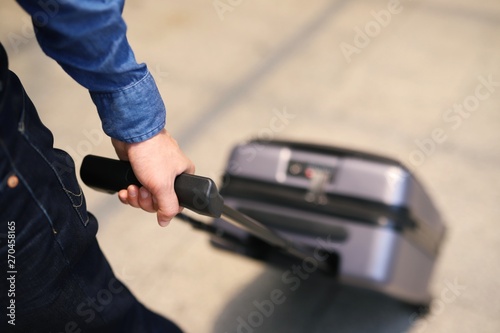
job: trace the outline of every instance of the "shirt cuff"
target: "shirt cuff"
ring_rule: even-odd
[[[90,94],[93,101],[97,108],[102,124],[104,132],[111,137],[124,142],[131,143],[142,142],[152,137],[161,131],[165,127],[166,121],[166,109],[155,82],[149,71],[142,79],[128,86],[116,91],[108,92],[99,92],[91,91]]]

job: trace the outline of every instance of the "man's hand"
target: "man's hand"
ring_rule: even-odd
[[[144,187],[139,188],[134,185],[120,191],[118,195],[120,200],[125,204],[151,212],[156,212],[159,226],[167,226],[172,218],[183,209],[179,205],[177,197],[174,191],[174,179],[180,174],[185,172],[190,173],[194,173],[194,165],[183,153],[176,142],[165,129],[155,136],[143,142],[131,144],[112,139],[112,142],[118,156],[122,160],[126,160],[130,161],[133,170],[137,178]]]

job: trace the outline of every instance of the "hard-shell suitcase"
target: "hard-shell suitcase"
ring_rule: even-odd
[[[414,305],[428,305],[431,300],[429,284],[446,228],[438,212],[422,186],[408,169],[396,160],[353,150],[295,142],[257,140],[235,146],[232,151],[219,190],[211,178],[182,174],[175,180],[175,190],[180,204],[195,212],[215,218],[211,225],[184,214],[183,219],[195,227],[212,233],[212,245],[264,259],[270,259],[273,253],[286,253],[302,261],[300,269],[310,272],[320,269],[329,273],[334,272],[341,282],[359,285],[376,290]],[[129,163],[90,155],[82,161],[81,178],[90,187],[112,193],[133,184],[140,185]]]
[[[336,267],[340,281],[377,290],[412,304],[428,304],[431,299],[429,284],[446,228],[436,208],[422,186],[409,169],[394,159],[347,149],[295,142],[254,140],[237,146],[231,152],[219,190],[226,204],[270,228],[283,238],[299,247],[305,254],[304,269],[313,269],[321,260],[327,260]],[[220,232],[211,239],[216,246],[265,258],[267,249],[248,232],[221,219],[215,219],[213,223]]]

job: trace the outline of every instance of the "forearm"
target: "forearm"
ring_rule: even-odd
[[[103,123],[103,129],[110,136],[125,142],[138,142],[143,141],[157,134],[165,125],[165,107],[154,81],[145,65],[137,63],[126,37],[126,26],[122,18],[123,0],[98,1],[93,0],[16,0],[32,16],[38,41],[45,53],[59,63],[66,72],[78,82],[89,90]]]

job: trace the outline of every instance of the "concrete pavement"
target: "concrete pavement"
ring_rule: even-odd
[[[309,3],[301,1],[200,1],[169,2],[128,0],[125,11],[130,41],[139,60],[148,63],[169,109],[167,127],[196,164],[198,173],[219,180],[231,146],[253,137],[274,136],[351,147],[397,157],[412,168],[426,186],[447,221],[449,232],[431,285],[436,298],[428,316],[418,319],[415,311],[379,294],[339,285],[316,273],[295,292],[286,294],[286,302],[275,307],[272,314],[250,330],[256,333],[275,332],[499,332],[500,240],[497,223],[500,216],[500,131],[500,5],[497,0],[459,1],[374,1],[320,0]],[[84,188],[89,208],[100,220],[99,240],[115,271],[145,304],[178,322],[187,332],[210,333],[240,332],[257,309],[256,304],[270,298],[273,290],[283,286],[280,278],[285,270],[211,248],[207,236],[177,221],[164,230],[156,225],[154,216],[120,205],[116,198]],[[70,151],[78,166],[86,153],[114,156],[110,143],[100,132],[99,120],[87,92],[71,80],[54,62],[43,55],[30,32],[26,16],[13,1],[3,4],[0,14],[0,38],[9,51],[12,69],[19,74],[44,121],[54,133],[57,146]],[[293,115],[280,131],[269,132],[270,122],[276,110]],[[453,287],[455,298],[442,298]]]

